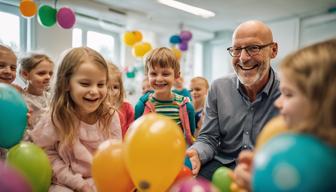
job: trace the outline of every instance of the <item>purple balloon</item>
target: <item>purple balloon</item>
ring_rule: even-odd
[[[189,31],[181,31],[180,33],[180,37],[182,40],[183,41],[188,41],[192,39],[192,33]]]
[[[182,51],[187,51],[188,49],[188,42],[184,41],[182,41],[179,45],[179,49]]]
[[[183,180],[173,185],[171,189],[168,191],[173,192],[193,192],[197,191],[210,192],[217,192],[218,190],[217,188],[213,186],[210,182],[204,179],[198,178],[197,179],[193,178],[190,178]]]
[[[23,176],[19,174],[19,172],[13,169],[13,168],[1,161],[0,162],[0,192],[31,192],[32,190],[31,185],[27,182]]]
[[[76,21],[76,19],[74,11],[70,8],[66,7],[62,7],[62,8],[58,10],[56,17],[57,17],[57,21],[59,26],[65,29],[69,29],[73,27]]]

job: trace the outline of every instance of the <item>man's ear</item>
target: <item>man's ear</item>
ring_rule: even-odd
[[[278,52],[278,45],[275,41],[271,47],[272,51],[271,53],[271,57],[272,59],[276,57]]]

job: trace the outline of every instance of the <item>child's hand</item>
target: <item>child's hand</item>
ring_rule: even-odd
[[[81,189],[80,192],[94,192],[94,190],[89,184],[85,184]]]
[[[254,154],[252,151],[242,151],[239,155],[238,160],[238,164],[234,170],[233,175],[231,176],[234,181],[233,184],[237,185],[237,188],[241,189],[239,190],[251,191],[251,176],[252,166]]]
[[[188,149],[186,153],[187,155],[190,159],[190,161],[192,165],[192,172],[195,177],[198,173],[200,169],[201,165],[201,164],[197,151],[194,149]]]

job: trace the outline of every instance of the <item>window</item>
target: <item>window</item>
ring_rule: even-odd
[[[82,46],[82,30],[78,28],[74,28],[72,32],[72,47],[78,47]]]
[[[88,31],[87,34],[87,46],[94,49],[103,55],[107,59],[114,61],[114,47],[115,42],[114,41],[114,37],[113,37],[109,35],[96,32],[92,31]]]
[[[13,14],[0,11],[0,26],[7,26],[5,27],[1,27],[0,34],[0,42],[11,47],[14,50],[19,50],[20,46],[20,20],[19,16]]]

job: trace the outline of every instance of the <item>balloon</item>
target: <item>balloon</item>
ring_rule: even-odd
[[[192,169],[192,165],[189,157],[187,156],[186,156],[184,161],[184,165],[188,167],[190,169]]]
[[[76,19],[74,11],[70,8],[66,7],[63,7],[59,9],[56,15],[58,25],[63,28],[65,29],[69,29],[73,27],[76,22]]]
[[[262,146],[271,139],[275,136],[276,136],[282,133],[288,132],[288,129],[286,124],[282,116],[279,115],[271,119],[264,127],[259,135],[258,135],[256,143],[256,150],[259,150],[261,146]]]
[[[254,169],[252,175],[252,191],[258,192],[261,191],[270,191],[274,192],[283,191],[334,191],[336,188],[336,184],[335,180],[336,176],[336,155],[335,150],[323,143],[319,140],[309,135],[289,134],[282,134],[272,139],[257,152],[254,161]]]
[[[33,192],[43,192],[48,191],[51,181],[52,172],[50,163],[48,158],[44,151],[40,148],[34,144],[29,142],[23,142],[13,147],[8,151],[6,160],[8,164],[9,164],[21,172],[29,182],[32,186]]]
[[[186,41],[187,42],[191,40],[192,38],[192,33],[189,31],[181,31],[180,33],[180,37],[182,41]]]
[[[168,191],[173,192],[218,192],[218,189],[214,186],[208,181],[204,179],[198,178],[197,179],[193,178],[189,178],[181,181],[173,185],[171,189]]]
[[[186,144],[181,128],[172,120],[168,117],[158,114],[152,113],[143,116],[135,121],[125,135],[125,157],[126,165],[129,171],[134,184],[135,184],[140,191],[152,192],[163,191],[167,190],[168,188],[173,182],[180,170],[185,156]]]
[[[178,60],[181,58],[182,54],[180,50],[174,47],[173,46],[172,50]]]
[[[122,140],[107,140],[100,145],[98,149],[93,158],[92,165],[92,176],[98,191],[102,192],[115,191],[126,192],[130,192],[134,188],[134,184],[133,184],[125,165],[123,153],[124,153],[123,149]]]
[[[30,192],[32,191],[31,186],[23,176],[16,170],[8,165],[5,165],[5,163],[1,161],[0,162],[0,192]]]
[[[26,17],[31,17],[35,15],[37,11],[37,7],[36,3],[32,0],[22,0],[20,3],[19,8],[22,15]]]
[[[188,42],[182,41],[179,45],[179,49],[182,51],[187,51],[188,49]]]
[[[131,46],[132,46],[136,43],[138,38],[139,38],[139,34],[138,33],[136,37],[135,35],[136,34],[130,31],[128,31],[124,33],[123,36],[123,41],[126,45]]]
[[[176,44],[181,43],[182,40],[181,40],[180,36],[176,35],[174,35],[170,37],[170,43],[172,44]]]
[[[226,167],[219,167],[214,173],[212,177],[212,183],[222,192],[226,192],[230,191],[230,188],[232,181],[231,177],[229,175],[230,172],[232,172],[232,170]]]
[[[178,182],[182,180],[193,176],[191,169],[186,166],[183,166],[181,170],[179,172],[176,178],[175,179],[174,183]]]
[[[27,115],[28,109],[23,98],[20,93],[17,92],[14,88],[9,85],[0,82],[0,112],[1,116],[0,121],[0,147],[8,149],[18,143],[22,138],[24,134],[27,123]]]
[[[139,31],[133,31],[134,36],[135,38],[135,42],[140,42],[141,41],[143,37],[141,32]]]
[[[152,47],[149,43],[145,42],[140,42],[142,43],[138,43],[133,46],[132,52],[133,56],[138,57],[142,57],[148,52],[152,49]]]
[[[41,5],[38,11],[38,22],[39,22],[41,26],[45,27],[49,27],[53,26],[56,22],[56,13],[57,13],[56,9],[55,9],[50,6],[46,5]]]

